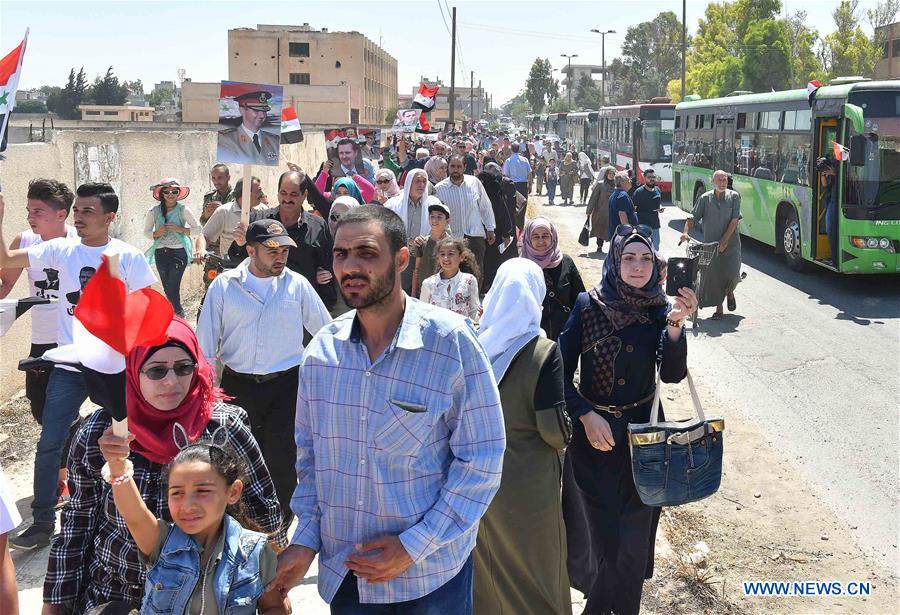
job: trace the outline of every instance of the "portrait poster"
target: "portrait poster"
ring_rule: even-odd
[[[417,109],[402,109],[397,111],[395,119],[391,130],[393,134],[411,134],[415,132],[421,112]]]
[[[363,156],[362,147],[360,141],[366,142],[365,136],[360,137],[360,132],[366,130],[353,127],[327,129],[324,131],[327,159],[331,164],[330,175],[334,177],[342,177],[346,175],[344,169],[355,169],[358,174],[364,174]]]
[[[222,81],[220,88],[219,113],[219,128],[217,144],[217,160],[224,163],[247,164],[271,166],[277,166],[279,162],[281,134],[283,95],[283,87],[279,85]]]

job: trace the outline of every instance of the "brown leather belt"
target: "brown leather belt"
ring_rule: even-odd
[[[617,418],[621,417],[623,412],[633,409],[648,402],[653,400],[655,393],[655,387],[646,397],[638,401],[622,405],[603,405],[597,404],[590,400],[578,391],[579,396],[591,406],[594,412],[600,413],[605,412],[613,415]]]
[[[252,381],[256,383],[264,383],[275,379],[298,369],[296,366],[282,371],[261,375],[240,373],[230,368],[226,365],[223,370],[226,373],[232,376],[242,379]]]

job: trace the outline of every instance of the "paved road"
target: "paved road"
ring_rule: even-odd
[[[744,270],[749,275],[736,292],[738,309],[720,321],[701,320],[699,333],[691,341],[691,363],[725,403],[724,414],[733,409],[757,424],[770,440],[796,461],[800,475],[849,526],[855,526],[860,546],[893,573],[898,569],[898,425],[900,393],[900,276],[845,276],[815,267],[809,273],[795,274],[770,247],[742,237]],[[665,256],[683,256],[683,250],[676,246],[686,213],[667,206],[662,221],[662,251]],[[546,207],[543,212],[561,223],[561,234],[573,239],[584,221],[583,207]],[[713,309],[706,309],[701,316],[710,316]]]

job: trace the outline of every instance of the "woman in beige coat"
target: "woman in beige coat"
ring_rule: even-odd
[[[609,200],[614,188],[615,167],[610,166],[602,168],[594,185],[586,209],[586,215],[590,219],[591,229],[591,236],[597,239],[597,253],[602,252],[603,243],[608,231]]]

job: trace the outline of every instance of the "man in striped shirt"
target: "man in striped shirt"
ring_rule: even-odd
[[[435,195],[450,209],[451,233],[454,237],[465,237],[482,271],[484,267],[484,258],[487,244],[493,245],[495,238],[495,219],[492,204],[481,182],[477,177],[465,174],[465,160],[457,153],[451,157],[448,167],[449,176],[435,186]]]
[[[279,557],[278,574],[270,587],[285,591],[301,581],[317,552],[319,556],[319,592],[335,613],[472,613],[472,552],[480,520],[500,484],[505,432],[497,385],[486,356],[469,324],[460,316],[410,298],[401,290],[400,275],[410,260],[403,220],[387,208],[367,206],[352,210],[339,221],[334,240],[334,272],[347,305],[355,309],[322,328],[306,350],[301,364],[295,426],[298,484],[291,503],[299,522],[291,544]]]

